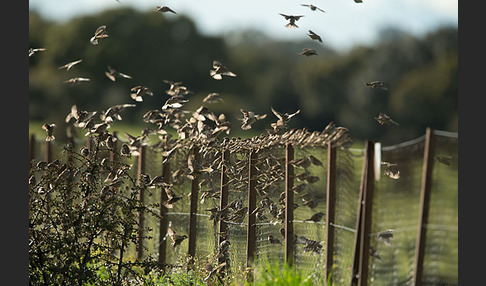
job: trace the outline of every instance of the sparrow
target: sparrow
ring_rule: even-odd
[[[306,55],[304,56],[310,57],[308,56],[318,55],[316,51],[314,49],[304,48],[303,48],[302,52],[296,54],[302,55]]]
[[[107,70],[109,71],[105,71],[105,75],[111,80],[114,82],[116,81],[116,78],[123,78],[132,79],[132,77],[126,74],[119,72],[111,67],[112,66],[107,66]]]
[[[120,112],[126,108],[130,107],[134,107],[137,105],[133,104],[121,104],[119,105],[114,105],[107,109],[107,111],[100,115],[101,120],[105,121],[107,123],[113,122],[115,119],[120,120],[122,120],[122,116],[118,113]]]
[[[94,45],[97,45],[98,43],[98,39],[109,37],[109,36],[106,31],[106,25],[101,25],[103,26],[99,26],[96,30],[94,36],[90,38],[90,43]]]
[[[320,36],[311,30],[308,30],[308,35],[312,40],[316,40],[322,43],[322,40]]]
[[[147,95],[153,96],[153,92],[147,87],[143,86],[138,86],[131,88],[131,98],[138,102],[142,102],[143,100],[142,96]]]
[[[393,238],[393,231],[392,229],[388,229],[388,230],[380,232],[376,235],[376,239],[385,243],[385,245],[389,246],[391,245],[390,240],[391,239]]]
[[[73,85],[79,84],[81,82],[91,81],[90,80],[89,78],[77,77],[75,77],[64,81],[64,83],[69,83]]]
[[[258,120],[260,120],[266,118],[266,114],[261,115],[257,115],[252,111],[247,110],[243,109],[240,109],[240,111],[243,115],[243,117],[244,118],[238,119],[242,121],[241,129],[246,130],[248,130],[252,128],[252,124],[253,124]]]
[[[203,100],[204,103],[214,103],[223,102],[223,100],[220,95],[219,93],[211,93],[207,95]]]
[[[58,69],[62,69],[66,68],[67,72],[68,71],[75,65],[83,61],[82,59],[78,60],[77,60],[66,64],[62,66],[58,67]]]
[[[131,155],[131,151],[128,144],[124,143],[123,143],[120,150],[120,154],[123,156],[129,156]]]
[[[305,220],[304,221],[304,222],[307,221],[317,222],[321,220],[324,216],[325,214],[321,212],[320,212],[313,214],[311,217]]]
[[[71,112],[66,116],[65,121],[67,123],[73,118],[76,120],[73,125],[76,127],[85,128],[88,123],[88,122],[93,116],[97,114],[97,111],[91,112],[81,110],[76,106],[78,105],[72,105],[71,110]]]
[[[33,56],[36,52],[39,52],[47,50],[44,48],[29,48],[29,57]]]
[[[283,245],[281,241],[277,238],[275,237],[271,234],[269,234],[267,240],[268,238],[268,241],[272,244],[278,244]]]
[[[312,11],[316,11],[317,10],[322,12],[326,12],[325,11],[318,7],[312,4],[301,4],[301,6],[305,6],[310,8]]]
[[[363,1],[361,0],[354,0],[355,3],[363,3]]]
[[[42,125],[42,130],[43,128],[46,132],[47,136],[45,140],[46,141],[51,141],[55,139],[55,136],[53,135],[53,131],[56,126],[53,122],[53,124],[47,124],[47,123]]]
[[[171,244],[172,248],[174,248],[182,243],[188,236],[186,235],[181,235],[177,234],[174,230],[172,230],[169,226],[167,232],[171,239],[172,239],[173,243]]]
[[[170,8],[166,6],[156,6],[156,10],[154,10],[162,13],[169,12],[176,14],[178,14],[175,11]]]
[[[398,168],[398,165],[396,164],[382,161],[381,164],[385,166],[384,170],[384,174],[388,176],[393,179],[398,179],[400,176],[400,172]]]
[[[365,82],[365,84],[367,87],[374,88],[379,88],[384,90],[388,90],[387,86],[386,88],[383,82],[379,81],[372,81],[370,82]]]
[[[451,161],[452,157],[450,156],[435,156],[436,161],[437,160],[441,163],[445,165],[449,166],[451,165]]]
[[[173,204],[178,201],[182,199],[182,197],[175,194],[173,190],[169,187],[171,187],[171,185],[167,186],[165,186],[163,187],[166,194],[167,194],[168,200],[165,205],[168,208],[173,208]]]
[[[218,60],[214,60],[213,62],[213,66],[214,70],[210,70],[210,75],[213,79],[220,80],[222,79],[222,75],[234,77],[237,75],[232,72]]]
[[[383,113],[381,113],[377,116],[379,117],[374,117],[375,121],[376,119],[380,125],[381,125],[388,124],[386,125],[394,124],[398,126],[399,124],[393,120],[387,115]]]
[[[287,15],[280,13],[278,13],[282,16],[287,20],[289,20],[289,23],[285,25],[285,27],[290,28],[298,28],[298,26],[294,23],[297,21],[302,17],[305,17],[302,15],[295,16],[293,15]]]

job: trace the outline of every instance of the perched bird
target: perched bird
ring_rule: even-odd
[[[318,7],[312,4],[301,4],[301,6],[305,6],[310,8],[312,11],[316,11],[317,10],[322,12],[326,12],[325,11]]]
[[[386,244],[385,245],[389,246],[391,245],[390,241],[393,237],[393,230],[391,229],[390,229],[380,232],[376,235],[376,239],[379,241],[381,241]]]
[[[172,228],[169,227],[167,231],[168,234],[171,238],[173,242],[171,245],[174,248],[182,243],[188,236],[186,235],[180,235],[175,232]]]
[[[131,98],[138,102],[142,102],[143,101],[143,97],[144,95],[148,95],[153,96],[153,92],[147,87],[143,86],[136,86],[132,88],[131,89]]]
[[[214,60],[213,62],[213,66],[214,70],[210,70],[210,75],[213,79],[220,80],[222,79],[222,75],[234,77],[237,75],[232,72],[218,60]]]
[[[320,36],[311,30],[308,30],[308,35],[312,40],[316,40],[322,43],[322,40]]]
[[[439,161],[441,163],[447,166],[450,166],[451,164],[452,157],[450,156],[435,156],[435,159]]]
[[[75,60],[77,61],[70,62],[64,65],[59,67],[58,69],[62,69],[66,68],[67,72],[68,71],[75,65],[83,61],[82,59],[78,60]]]
[[[240,109],[243,115],[243,118],[238,120],[241,120],[242,122],[241,128],[244,130],[248,130],[252,128],[252,124],[253,124],[258,120],[260,120],[266,118],[266,114],[261,115],[257,115],[252,111],[247,110],[243,109]]]
[[[203,100],[204,103],[214,103],[223,102],[223,100],[219,93],[211,93],[207,95]]]
[[[310,56],[317,55],[319,54],[315,51],[317,50],[307,48],[303,48],[302,52],[296,54],[303,55],[304,55],[308,57]]]
[[[105,75],[111,80],[114,82],[116,81],[116,78],[123,78],[132,79],[132,77],[126,74],[119,72],[111,67],[112,66],[107,66],[107,71],[105,71]]]
[[[387,125],[394,124],[398,126],[399,124],[393,120],[387,115],[383,113],[381,113],[377,116],[379,117],[374,117],[374,119],[378,121],[380,125],[387,124]]]
[[[365,82],[365,84],[367,87],[374,88],[379,88],[384,90],[388,90],[388,89],[383,82],[379,81],[372,81],[370,82]]]
[[[393,179],[398,179],[400,176],[400,172],[398,168],[398,165],[396,164],[382,161],[381,164],[385,166],[384,170],[384,174]]]
[[[321,220],[324,216],[325,214],[321,212],[320,212],[313,214],[311,217],[305,220],[304,221],[304,222],[307,221],[317,222]]]
[[[64,83],[68,83],[72,85],[75,85],[80,83],[81,82],[86,82],[91,80],[88,78],[79,77],[75,77],[64,81]]]
[[[46,141],[51,141],[55,139],[55,136],[53,134],[54,128],[57,126],[53,123],[54,124],[47,124],[47,123],[42,125],[42,130],[43,128],[46,132],[47,136],[45,140]]]
[[[43,48],[29,48],[29,57],[33,56],[34,54],[38,52],[44,51],[47,49]]]
[[[288,15],[280,13],[278,13],[282,16],[287,20],[289,20],[289,23],[285,25],[285,27],[290,28],[298,28],[298,26],[294,23],[297,21],[302,17],[305,17],[302,15],[297,15],[299,16],[292,15]]]
[[[154,10],[162,13],[169,12],[176,14],[178,14],[175,11],[170,8],[166,6],[156,6],[156,10]]]
[[[94,45],[97,45],[98,43],[98,39],[109,37],[108,33],[106,31],[106,25],[101,25],[103,26],[99,26],[96,30],[94,36],[90,38],[90,43]]]
[[[281,241],[277,238],[275,237],[271,234],[269,234],[268,237],[268,241],[272,244],[278,244],[283,245]]]

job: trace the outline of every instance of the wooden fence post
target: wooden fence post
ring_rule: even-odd
[[[143,241],[144,215],[141,211],[138,216],[138,221],[139,227],[138,231],[137,248],[137,260],[141,260],[143,255]],[[141,174],[145,173],[145,168],[146,146],[140,146],[139,149],[137,176],[138,184],[141,185]],[[143,187],[139,189],[138,200],[144,205],[144,189]]]
[[[30,168],[34,167],[33,162],[33,161],[35,158],[36,154],[35,150],[36,144],[36,137],[34,133],[32,134],[31,134],[29,142],[29,168]]]
[[[325,250],[326,254],[325,263],[325,278],[327,282],[330,277],[333,265],[334,241],[334,233],[335,213],[336,191],[336,148],[332,146],[332,142],[329,142],[327,147],[328,151],[327,158],[327,184],[326,197],[327,195],[326,204],[326,239]]]
[[[194,161],[195,167],[194,165],[195,172],[191,187],[191,192],[190,199],[191,197],[190,206],[189,228],[188,247],[188,254],[190,258],[188,265],[188,269],[193,266],[193,262],[195,257],[196,247],[196,241],[197,229],[196,231],[197,223],[197,216],[198,198],[199,178],[197,172],[199,168],[201,160],[201,157],[199,153],[199,148],[195,145],[192,150],[194,157]]]
[[[418,226],[419,226],[417,234],[416,242],[414,268],[413,285],[420,285],[421,283],[423,271],[423,264],[425,251],[426,235],[426,226],[428,222],[428,218],[430,197],[432,179],[432,175],[434,163],[435,145],[435,137],[434,132],[431,128],[427,128],[426,131],[424,153],[423,161],[422,180],[421,186],[420,207],[419,219]]]
[[[230,154],[229,150],[225,150],[222,154],[222,160],[221,177],[220,200],[219,211],[223,210],[227,206],[228,202],[228,183],[229,179],[226,173],[227,170],[227,166],[230,162],[230,157],[229,159]],[[226,233],[227,227],[227,223],[223,221],[226,216],[226,212],[225,211],[220,214],[221,216],[219,220],[219,226],[218,247],[227,237]],[[218,263],[222,263],[226,260],[223,256],[218,258]]]
[[[256,251],[256,214],[252,212],[256,209],[256,194],[257,172],[256,165],[258,158],[258,154],[253,150],[251,149],[249,159],[249,173],[248,177],[249,181],[248,186],[248,217],[247,240],[247,268],[249,271],[247,277],[248,281],[253,281],[253,270],[252,268]]]
[[[50,163],[52,160],[52,145],[51,141],[45,141],[45,156],[44,161],[47,161],[45,162]]]
[[[286,144],[285,170],[286,168],[285,177],[285,190],[286,194],[285,201],[285,262],[291,267],[294,263],[294,241],[293,221],[294,217],[293,212],[294,198],[293,194],[294,178],[294,168],[291,162],[294,158],[294,149],[291,143]]]
[[[369,236],[371,228],[372,200],[373,196],[374,182],[374,145],[372,141],[367,141],[365,146],[366,152],[363,168],[362,178],[360,190],[360,197],[359,201],[357,225],[356,230],[354,258],[352,272],[351,285],[355,285],[366,286],[368,278],[369,250],[370,245],[369,240]]]
[[[160,205],[160,215],[161,217],[159,221],[159,241],[158,250],[159,254],[158,258],[158,262],[161,263],[163,268],[165,269],[166,258],[167,240],[166,236],[168,228],[168,221],[167,216],[168,208],[163,203],[168,201],[168,197],[166,191],[162,186],[161,190]],[[162,174],[164,183],[170,183],[170,162],[167,158],[163,156],[162,159]]]

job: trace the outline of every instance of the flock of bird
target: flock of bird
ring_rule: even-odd
[[[276,118],[265,134],[246,139],[225,137],[222,141],[217,139],[220,134],[229,134],[232,126],[224,114],[215,115],[206,105],[225,102],[219,93],[209,93],[203,100],[203,105],[193,112],[182,109],[189,100],[185,97],[194,93],[180,82],[163,80],[169,87],[164,93],[170,97],[157,109],[150,110],[143,115],[143,121],[157,127],[144,129],[139,137],[125,133],[126,141],[117,146],[118,136],[109,132],[110,125],[116,121],[122,120],[121,112],[127,108],[137,107],[135,103],[114,105],[102,112],[82,110],[74,104],[65,119],[66,124],[74,120],[73,125],[85,131],[85,136],[95,136],[107,149],[117,152],[122,156],[137,156],[140,147],[149,145],[149,135],[156,135],[161,140],[151,146],[161,152],[166,161],[178,153],[184,153],[187,159],[171,176],[174,183],[170,184],[161,176],[151,177],[147,174],[142,174],[140,182],[150,188],[162,188],[167,195],[166,207],[171,208],[184,197],[174,193],[174,186],[186,178],[193,180],[196,176],[200,176],[201,203],[210,198],[219,198],[218,184],[214,181],[218,171],[225,167],[233,192],[246,191],[248,170],[247,157],[238,159],[235,154],[251,150],[259,154],[257,167],[260,171],[257,176],[257,190],[260,200],[258,207],[252,213],[261,221],[268,221],[267,214],[271,217],[270,222],[274,224],[283,223],[285,216],[285,192],[281,193],[278,203],[271,199],[273,192],[278,190],[277,184],[283,181],[285,174],[285,159],[273,155],[272,149],[289,143],[302,148],[309,146],[326,146],[330,141],[334,146],[347,148],[354,143],[346,128],[335,126],[334,122],[330,122],[321,132],[317,131],[311,132],[305,129],[290,129],[288,124],[291,119],[299,114],[300,110],[290,113],[280,112],[271,107],[271,111]],[[301,200],[301,206],[315,209],[318,204],[316,193],[312,191],[312,185],[320,179],[312,175],[308,169],[312,166],[322,166],[322,162],[312,155],[290,161],[297,171],[296,180],[301,183],[294,187],[293,191]],[[210,218],[216,225],[220,220],[237,224],[242,224],[249,209],[239,198],[223,208],[215,207],[205,210],[211,213]],[[113,188],[121,186],[123,174],[131,167],[123,164],[118,168],[111,168],[105,182],[104,193],[113,193]],[[266,118],[267,114],[256,114],[252,110],[241,109],[241,130],[249,130],[255,122]],[[234,77],[238,76],[218,60],[214,60],[209,74],[212,79],[222,80],[223,76]],[[296,244],[304,244],[304,251],[319,254],[322,249],[322,242],[309,239],[303,236],[295,236]],[[142,102],[145,96],[155,96],[151,89],[140,84],[130,89],[130,97],[136,102]],[[100,40],[109,37],[106,25],[100,25],[89,40],[92,45],[97,46]],[[113,83],[118,79],[133,79],[132,76],[120,72],[108,66],[105,74]],[[400,175],[396,164],[381,162],[385,167],[385,173],[396,180]],[[172,238],[174,248],[187,238],[187,235],[179,235],[170,227],[167,235]],[[224,265],[230,265],[229,256],[223,253],[229,248],[229,240],[219,246],[217,258],[225,257]],[[297,28],[296,22],[304,15],[293,15],[279,14],[290,22],[284,27]],[[46,131],[46,141],[55,140],[54,131],[56,124],[45,124],[41,127]],[[388,245],[393,235],[391,230],[377,235],[377,239]],[[381,113],[375,119],[381,124],[398,124],[385,114]],[[229,164],[221,159],[222,150],[230,150],[234,163]],[[382,81],[366,82],[367,87],[388,90]],[[317,212],[303,222],[319,222],[326,214]],[[84,60],[79,59],[58,67],[69,71]],[[195,155],[188,152],[195,146],[199,147],[203,160],[197,161]],[[178,14],[166,6],[157,6],[155,12]],[[87,78],[76,77],[63,82],[75,84],[91,80]],[[274,234],[268,234],[269,244],[283,244]],[[315,50],[305,48],[298,54],[309,56],[318,54]],[[308,36],[313,40],[322,42],[322,38],[310,29]],[[45,48],[30,48],[29,57],[46,50]],[[314,11],[326,12],[320,8],[311,4],[300,4]],[[166,131],[169,127],[175,130],[179,138],[175,138]],[[372,248],[369,253],[381,260],[376,249]],[[90,151],[83,146],[82,155],[88,156]],[[102,164],[109,169],[108,163],[102,160]],[[295,209],[300,204],[294,204]],[[354,0],[357,4],[362,1]]]

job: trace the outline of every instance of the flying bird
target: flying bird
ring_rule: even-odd
[[[379,117],[374,117],[374,119],[378,121],[380,125],[387,124],[387,125],[394,124],[398,126],[399,124],[390,118],[391,117],[383,113],[381,113],[377,116]]]
[[[390,241],[393,237],[393,230],[391,229],[390,229],[380,232],[376,235],[376,239],[385,243],[385,245],[389,246],[391,245]]]
[[[309,56],[318,55],[318,54],[314,49],[304,48],[303,48],[302,52],[298,53],[300,55],[304,55],[308,57]]]
[[[276,132],[282,129],[282,128],[286,129],[287,128],[287,124],[291,118],[300,113],[300,109],[295,112],[291,114],[287,113],[281,113],[277,111],[271,107],[271,110],[272,112],[278,119],[276,123],[271,123],[272,128],[275,129],[272,131]]]
[[[232,72],[218,60],[214,60],[213,62],[213,66],[214,70],[210,70],[210,75],[213,79],[220,80],[222,79],[222,75],[234,77],[237,75]]]
[[[451,164],[452,156],[435,156],[435,159],[439,161],[441,163],[445,165],[450,166]]]
[[[88,78],[79,77],[75,77],[64,81],[64,83],[68,83],[72,85],[75,85],[80,83],[81,82],[86,82],[91,80]]]
[[[29,48],[29,57],[33,56],[36,52],[39,52],[47,50],[44,48]]]
[[[269,234],[268,237],[268,241],[272,244],[278,244],[283,245],[281,241],[277,238],[275,237],[271,234]]]
[[[384,174],[393,179],[399,179],[400,175],[400,172],[398,168],[398,165],[396,164],[382,161],[380,164],[385,166],[384,170]]]
[[[62,69],[66,68],[67,72],[68,71],[75,65],[83,61],[81,58],[80,60],[78,60],[71,62],[59,67],[58,69]]]
[[[322,43],[322,40],[320,36],[311,30],[308,30],[308,35],[312,40],[316,40]]]
[[[91,44],[96,45],[98,44],[98,39],[109,37],[108,33],[106,31],[106,25],[101,25],[103,26],[99,26],[96,30],[94,36],[90,38],[90,40]]]
[[[153,92],[147,87],[143,86],[136,86],[132,88],[131,89],[131,98],[138,102],[142,102],[143,101],[143,97],[144,95],[148,95],[153,96]]]
[[[186,235],[180,235],[178,234],[173,230],[169,227],[167,231],[168,234],[171,238],[173,242],[171,245],[174,248],[182,243],[188,236]]]
[[[367,87],[374,88],[379,88],[384,90],[388,90],[388,89],[383,82],[379,81],[372,81],[370,82],[365,82],[365,84]]]
[[[317,10],[322,12],[326,12],[325,11],[318,7],[312,4],[301,4],[301,6],[305,6],[310,8],[312,11],[316,11]]]
[[[53,131],[56,126],[55,124],[47,124],[47,123],[42,125],[42,130],[43,128],[46,132],[47,136],[45,140],[46,141],[51,141],[55,139],[55,136],[53,135]]]
[[[114,82],[116,81],[116,78],[123,78],[132,79],[132,77],[126,74],[119,72],[111,67],[112,66],[107,66],[107,71],[105,71],[105,75],[111,80]]]
[[[162,13],[169,12],[176,14],[178,14],[175,11],[170,8],[166,6],[156,6],[156,10],[154,10]]]
[[[203,100],[204,103],[214,103],[223,102],[223,100],[219,93],[211,93],[207,95]]]
[[[280,13],[278,13],[282,16],[287,20],[289,20],[289,23],[284,26],[287,28],[298,28],[298,26],[294,23],[297,21],[302,17],[305,17],[302,15],[297,15],[299,16],[292,15],[288,15]]]
[[[258,120],[260,120],[266,118],[266,114],[261,115],[257,115],[252,111],[247,110],[243,109],[240,109],[243,115],[243,117],[244,118],[238,119],[242,121],[242,123],[241,128],[244,130],[248,130],[252,128],[252,124],[253,124]]]

